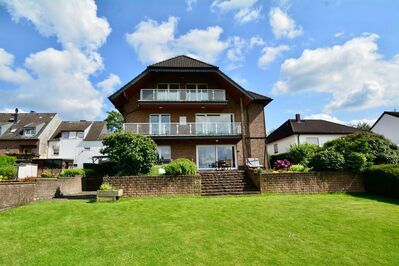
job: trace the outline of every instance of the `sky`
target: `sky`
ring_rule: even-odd
[[[12,112],[17,106],[21,111],[58,112],[64,120],[104,119],[107,111],[115,109],[107,97],[132,79],[150,64],[178,55],[185,54],[218,66],[224,72],[245,88],[270,97],[274,100],[266,107],[267,130],[274,129],[299,112],[303,118],[324,119],[342,123],[373,122],[385,111],[399,110],[399,1],[393,0],[299,0],[198,0],[128,1],[123,0],[103,1],[81,0],[56,1],[32,0],[0,0],[0,112]]]

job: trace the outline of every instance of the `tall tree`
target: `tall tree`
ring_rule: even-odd
[[[370,131],[371,127],[368,123],[364,122],[358,122],[354,127],[367,131]]]
[[[112,132],[119,131],[122,129],[123,125],[124,119],[123,115],[119,112],[115,110],[111,110],[113,111],[108,111],[107,114],[108,114],[106,119],[105,120],[107,123],[107,129]]]

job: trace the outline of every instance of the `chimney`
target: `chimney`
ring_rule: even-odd
[[[296,122],[300,122],[301,119],[300,114],[296,114],[295,117]]]
[[[14,118],[14,123],[17,123],[18,121],[18,108],[15,109]]]

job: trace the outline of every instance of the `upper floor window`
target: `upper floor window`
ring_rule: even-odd
[[[160,89],[180,89],[180,85],[177,83],[158,83],[157,88]]]
[[[273,145],[274,149],[274,153],[277,154],[278,152],[278,144],[275,144]]]
[[[84,132],[82,131],[65,131],[61,133],[61,138],[64,139],[82,139],[84,136]]]
[[[208,84],[204,83],[188,83],[190,84],[186,84],[186,89],[201,89],[199,90],[204,89],[208,89]]]
[[[34,136],[36,133],[36,129],[34,128],[25,128],[24,131],[24,136]]]

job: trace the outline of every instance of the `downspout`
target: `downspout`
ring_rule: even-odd
[[[242,95],[240,98],[240,102],[241,120],[241,128],[242,138],[243,150],[243,154],[244,168],[246,165],[246,161],[247,157],[246,146],[245,129],[246,129],[244,121],[244,115],[243,104]]]

